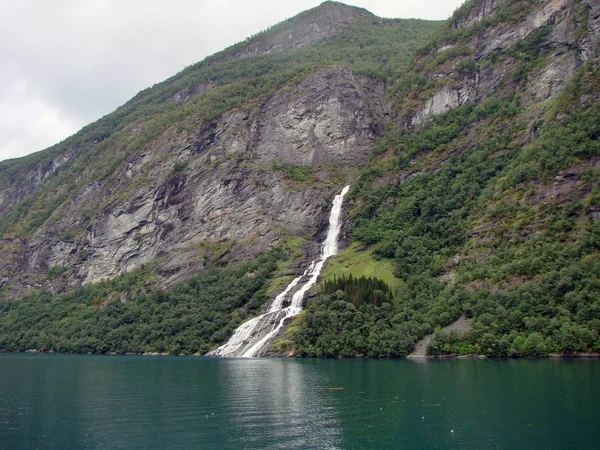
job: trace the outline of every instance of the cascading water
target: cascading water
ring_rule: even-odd
[[[296,278],[287,286],[285,290],[274,299],[267,312],[256,317],[244,323],[236,329],[229,341],[206,355],[212,356],[234,356],[253,357],[260,356],[267,349],[282,327],[286,319],[294,316],[301,312],[304,295],[311,287],[315,285],[326,260],[337,253],[338,248],[337,241],[341,227],[340,218],[343,199],[351,186],[346,186],[339,195],[334,198],[329,219],[329,227],[327,235],[322,247],[319,259],[313,262],[303,275]],[[286,298],[302,279],[308,276],[308,280],[293,294],[290,304],[286,307],[283,306]]]

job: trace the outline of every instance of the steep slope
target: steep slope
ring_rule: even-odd
[[[127,105],[55,149],[0,166],[3,188],[1,224],[4,298],[20,296],[28,284],[48,287],[17,302],[0,301],[0,348],[90,352],[205,352],[222,344],[239,324],[259,313],[262,304],[303,271],[308,256],[317,250],[307,242],[319,240],[328,197],[351,179],[346,224],[350,246],[328,265],[321,294],[313,293],[306,309],[274,343],[274,350],[302,355],[391,357],[408,355],[422,336],[436,331],[428,352],[435,354],[483,353],[494,357],[600,352],[600,106],[600,4],[581,0],[470,0],[434,32],[431,23],[380,20],[364,11],[329,2],[217,55],[140,94]],[[463,335],[436,332],[465,315],[473,328]],[[187,282],[165,292],[155,287],[190,278]],[[89,285],[57,296],[50,293],[81,284]]]
[[[401,281],[396,301],[380,305],[346,301],[357,283],[349,283],[348,290],[313,301],[289,337],[299,354],[394,356],[409,354],[418,338],[465,316],[473,318],[473,330],[463,336],[438,334],[429,349],[432,354],[482,353],[499,356],[515,356],[600,351],[600,258],[599,183],[600,88],[599,69],[600,5],[596,2],[559,0],[553,1],[476,1],[467,2],[415,57],[413,70],[394,87],[396,129],[391,129],[376,144],[377,157],[363,171],[352,193],[356,206],[351,234],[355,242],[370,245],[369,254],[393,264],[395,274]],[[354,244],[330,273],[358,273],[351,261],[363,258]]]
[[[24,158],[0,163],[0,348],[19,350],[36,349],[69,352],[163,352],[188,354],[207,351],[223,343],[239,323],[254,315],[316,256],[328,215],[329,197],[356,176],[359,165],[366,163],[391,111],[385,88],[407,70],[413,50],[422,44],[438,24],[425,21],[380,19],[363,10],[328,1],[216,55],[139,94],[122,107],[54,147]]]
[[[313,236],[324,219],[321,209],[326,200],[369,155],[390,105],[383,95],[387,76],[400,73],[409,61],[408,54],[436,24],[423,21],[381,20],[366,11],[334,2],[327,2],[183,71],[171,79],[142,92],[122,107],[57,146],[25,158],[0,163],[0,287],[7,297],[16,297],[29,287],[44,287],[56,291],[113,277],[151,262],[164,287],[188,278],[220,255],[205,250],[227,242],[230,256],[241,260],[264,252],[286,235]],[[382,51],[388,63],[378,60]]]

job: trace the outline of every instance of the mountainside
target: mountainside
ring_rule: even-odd
[[[600,351],[600,154],[599,3],[581,0],[470,0],[442,25],[425,21],[380,19],[364,10],[329,1],[230,48],[141,93],[125,105],[57,146],[25,158],[0,163],[0,325],[0,348],[98,352],[206,352],[224,341],[235,328],[304,269],[324,231],[330,197],[347,184],[352,184],[346,220],[348,250],[329,262],[322,289],[274,345],[276,351],[319,356],[407,356],[422,337],[467,315],[473,328],[466,333],[436,333],[429,348],[432,354],[479,353],[508,356]]]
[[[154,264],[162,286],[186,279],[203,268],[213,255],[197,245],[215,247],[229,241],[232,257],[244,259],[263,252],[287,234],[311,237],[321,226],[324,201],[354,172],[356,166],[367,160],[390,106],[383,93],[388,75],[403,71],[410,59],[410,52],[435,26],[430,22],[382,20],[363,10],[329,1],[189,68],[169,80],[141,93],[122,107],[57,146],[25,158],[0,163],[0,234],[0,287],[8,297],[14,297],[31,287],[57,290],[110,278],[148,263]],[[359,60],[355,66],[348,61],[350,57]]]
[[[305,316],[299,318],[291,336],[297,353],[308,355],[356,355],[389,356],[410,354],[418,339],[464,316],[473,319],[463,332],[436,333],[428,349],[431,354],[477,354],[515,356],[600,351],[600,241],[599,200],[600,127],[598,49],[600,5],[593,1],[467,1],[415,56],[413,68],[392,90],[396,128],[389,128],[376,144],[376,155],[355,183],[351,237],[366,247],[377,260],[393,262],[393,274],[400,279],[396,303],[364,305],[362,300],[346,302],[351,288],[309,304]],[[360,273],[354,261],[365,261],[355,244],[333,266],[328,277]]]

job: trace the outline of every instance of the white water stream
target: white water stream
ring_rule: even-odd
[[[313,261],[310,267],[300,276],[296,278],[287,286],[285,290],[274,299],[267,312],[247,321],[237,328],[227,343],[206,354],[212,356],[232,356],[255,357],[259,356],[269,348],[271,342],[281,329],[286,319],[294,316],[301,312],[304,295],[311,287],[315,285],[326,260],[337,253],[338,249],[337,241],[341,227],[340,218],[343,199],[351,186],[346,186],[339,195],[334,198],[329,219],[329,229],[325,240],[322,245],[320,257],[317,261]],[[290,303],[287,307],[283,306],[286,299],[299,282],[308,275],[308,280],[293,295]]]

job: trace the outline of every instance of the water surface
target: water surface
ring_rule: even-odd
[[[0,354],[0,448],[332,448],[387,448],[406,449],[439,448],[542,449],[597,448],[600,437],[600,394],[596,385],[600,377],[600,360],[463,360],[415,362],[404,360],[232,359],[209,358]]]

